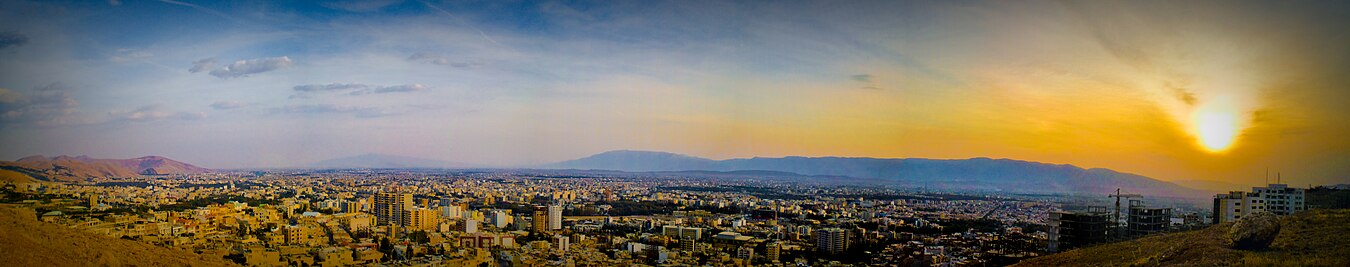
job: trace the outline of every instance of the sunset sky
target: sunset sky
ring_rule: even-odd
[[[850,157],[1005,158],[1115,169],[1170,181],[1203,180],[1255,186],[1268,168],[1296,185],[1350,182],[1350,1],[1203,2],[1199,1],[973,1],[670,2],[342,1],[338,2],[126,1],[0,1],[0,159],[11,160],[30,155],[86,155],[108,159],[160,155],[210,168],[283,167],[366,153],[381,153],[496,166],[518,166],[567,160],[616,149],[665,151],[717,159],[762,156],[846,156]]]

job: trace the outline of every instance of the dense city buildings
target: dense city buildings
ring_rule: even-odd
[[[733,177],[668,176],[624,173],[575,173],[556,171],[490,171],[386,170],[298,171],[255,171],[168,177],[109,178],[80,184],[9,185],[18,202],[42,212],[41,220],[67,225],[93,233],[230,258],[246,265],[337,265],[366,263],[517,266],[670,264],[675,265],[955,265],[1006,264],[1056,251],[1114,240],[1117,232],[1132,236],[1174,229],[1189,213],[1131,203],[1127,218],[1115,219],[1102,207],[1096,212],[1069,212],[1065,205],[1107,206],[1107,197],[1031,196],[985,192],[935,192],[922,189],[865,187]]]

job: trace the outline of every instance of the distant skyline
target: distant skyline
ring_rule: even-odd
[[[1162,1],[807,1],[797,2],[643,1],[621,2],[486,1],[482,2],[373,0],[317,2],[131,1],[0,1],[0,148],[0,160],[33,155],[87,155],[104,159],[159,155],[210,168],[284,167],[371,153],[497,166],[517,166],[556,162],[621,149],[664,151],[714,159],[795,156],[910,158],[1005,158],[1111,169],[1160,179],[1260,183],[1267,168],[1294,184],[1350,183],[1350,38],[1350,3],[1339,1],[1252,2]]]

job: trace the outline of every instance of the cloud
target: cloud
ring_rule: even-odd
[[[361,118],[369,118],[396,115],[400,113],[374,107],[363,107],[342,105],[324,104],[304,104],[302,105],[289,105],[271,109],[271,113],[276,114],[351,114],[356,117]]]
[[[433,53],[419,52],[408,57],[407,61],[438,65],[446,65],[458,68],[474,68],[484,65],[480,62],[476,61],[452,61],[443,55]]]
[[[146,105],[130,111],[116,111],[108,112],[111,118],[109,122],[130,122],[134,123],[160,121],[163,120],[198,120],[206,117],[206,114],[202,112],[180,112],[166,111],[159,105]]]
[[[239,60],[227,65],[216,67],[215,59],[211,58],[195,61],[189,71],[193,73],[205,71],[209,70],[209,74],[223,79],[243,77],[248,75],[261,73],[285,68],[293,66],[294,62],[287,56],[278,57],[262,58],[246,60]]]
[[[219,101],[211,104],[210,107],[217,110],[228,110],[241,108],[250,105],[248,104],[236,101]]]
[[[1171,90],[1177,99],[1188,106],[1193,106],[1197,103],[1197,98],[1194,92],[1182,85],[1173,84],[1172,82],[1167,82],[1165,81],[1163,86]]]
[[[852,81],[859,82],[865,84],[860,88],[864,89],[875,90],[879,90],[884,89],[877,85],[877,83],[873,80],[874,76],[870,74],[858,74],[854,75],[851,75],[850,78]]]
[[[154,56],[154,55],[148,52],[138,50],[130,49],[118,49],[116,54],[109,59],[114,62],[121,63],[136,61],[140,61],[148,59]]]
[[[862,82],[870,82],[872,78],[872,75],[868,74],[859,74],[857,75],[852,75],[851,78],[852,80]]]
[[[373,88],[373,90],[364,90],[354,91],[350,93],[353,95],[359,95],[371,93],[380,94],[387,93],[413,92],[425,90],[429,87],[421,84],[406,84],[408,85],[385,86],[381,87]]]
[[[338,1],[331,1],[320,4],[325,7],[352,12],[368,12],[377,11],[389,6],[402,3],[402,0],[342,0]]]
[[[383,94],[384,93],[401,93],[421,91],[430,88],[422,84],[411,84],[388,86],[380,86],[356,83],[332,83],[330,84],[311,84],[294,86],[293,89],[301,94],[293,95],[289,98],[296,99],[310,98],[310,93],[337,92],[347,91],[349,95]]]
[[[188,70],[192,73],[196,73],[206,71],[210,71],[216,69],[217,60],[213,57],[214,58],[209,58],[198,60],[193,62],[193,67]]]
[[[0,32],[0,49],[8,48],[12,46],[15,47],[25,45],[28,41],[28,37],[23,34],[15,32]]]
[[[63,85],[54,83],[43,87],[35,88],[31,94],[0,88],[0,123],[31,123],[39,125],[59,125],[73,123],[73,115],[78,112],[79,102],[75,100]]]
[[[238,19],[219,11],[194,4],[179,1],[167,0],[158,0],[164,3],[182,6],[189,7],[204,12],[214,15],[233,21],[238,21]]]
[[[330,84],[311,84],[294,86],[293,90],[301,92],[318,92],[333,91],[356,90],[362,90],[370,88],[370,85],[354,83],[334,83]]]

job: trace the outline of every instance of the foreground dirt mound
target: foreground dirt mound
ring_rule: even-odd
[[[38,221],[34,211],[7,205],[0,205],[0,265],[9,266],[233,266],[234,264],[223,259],[212,259],[187,251],[161,247],[139,242],[112,238],[88,233],[62,226]]]
[[[1350,266],[1350,243],[1343,240],[1350,235],[1350,210],[1311,210],[1280,218],[1281,229],[1270,247],[1261,251],[1248,251],[1232,249],[1226,245],[1231,224],[1216,225],[1202,230],[1155,235],[1139,239],[1072,250],[1066,252],[1030,259],[1019,263],[1014,266]]]

